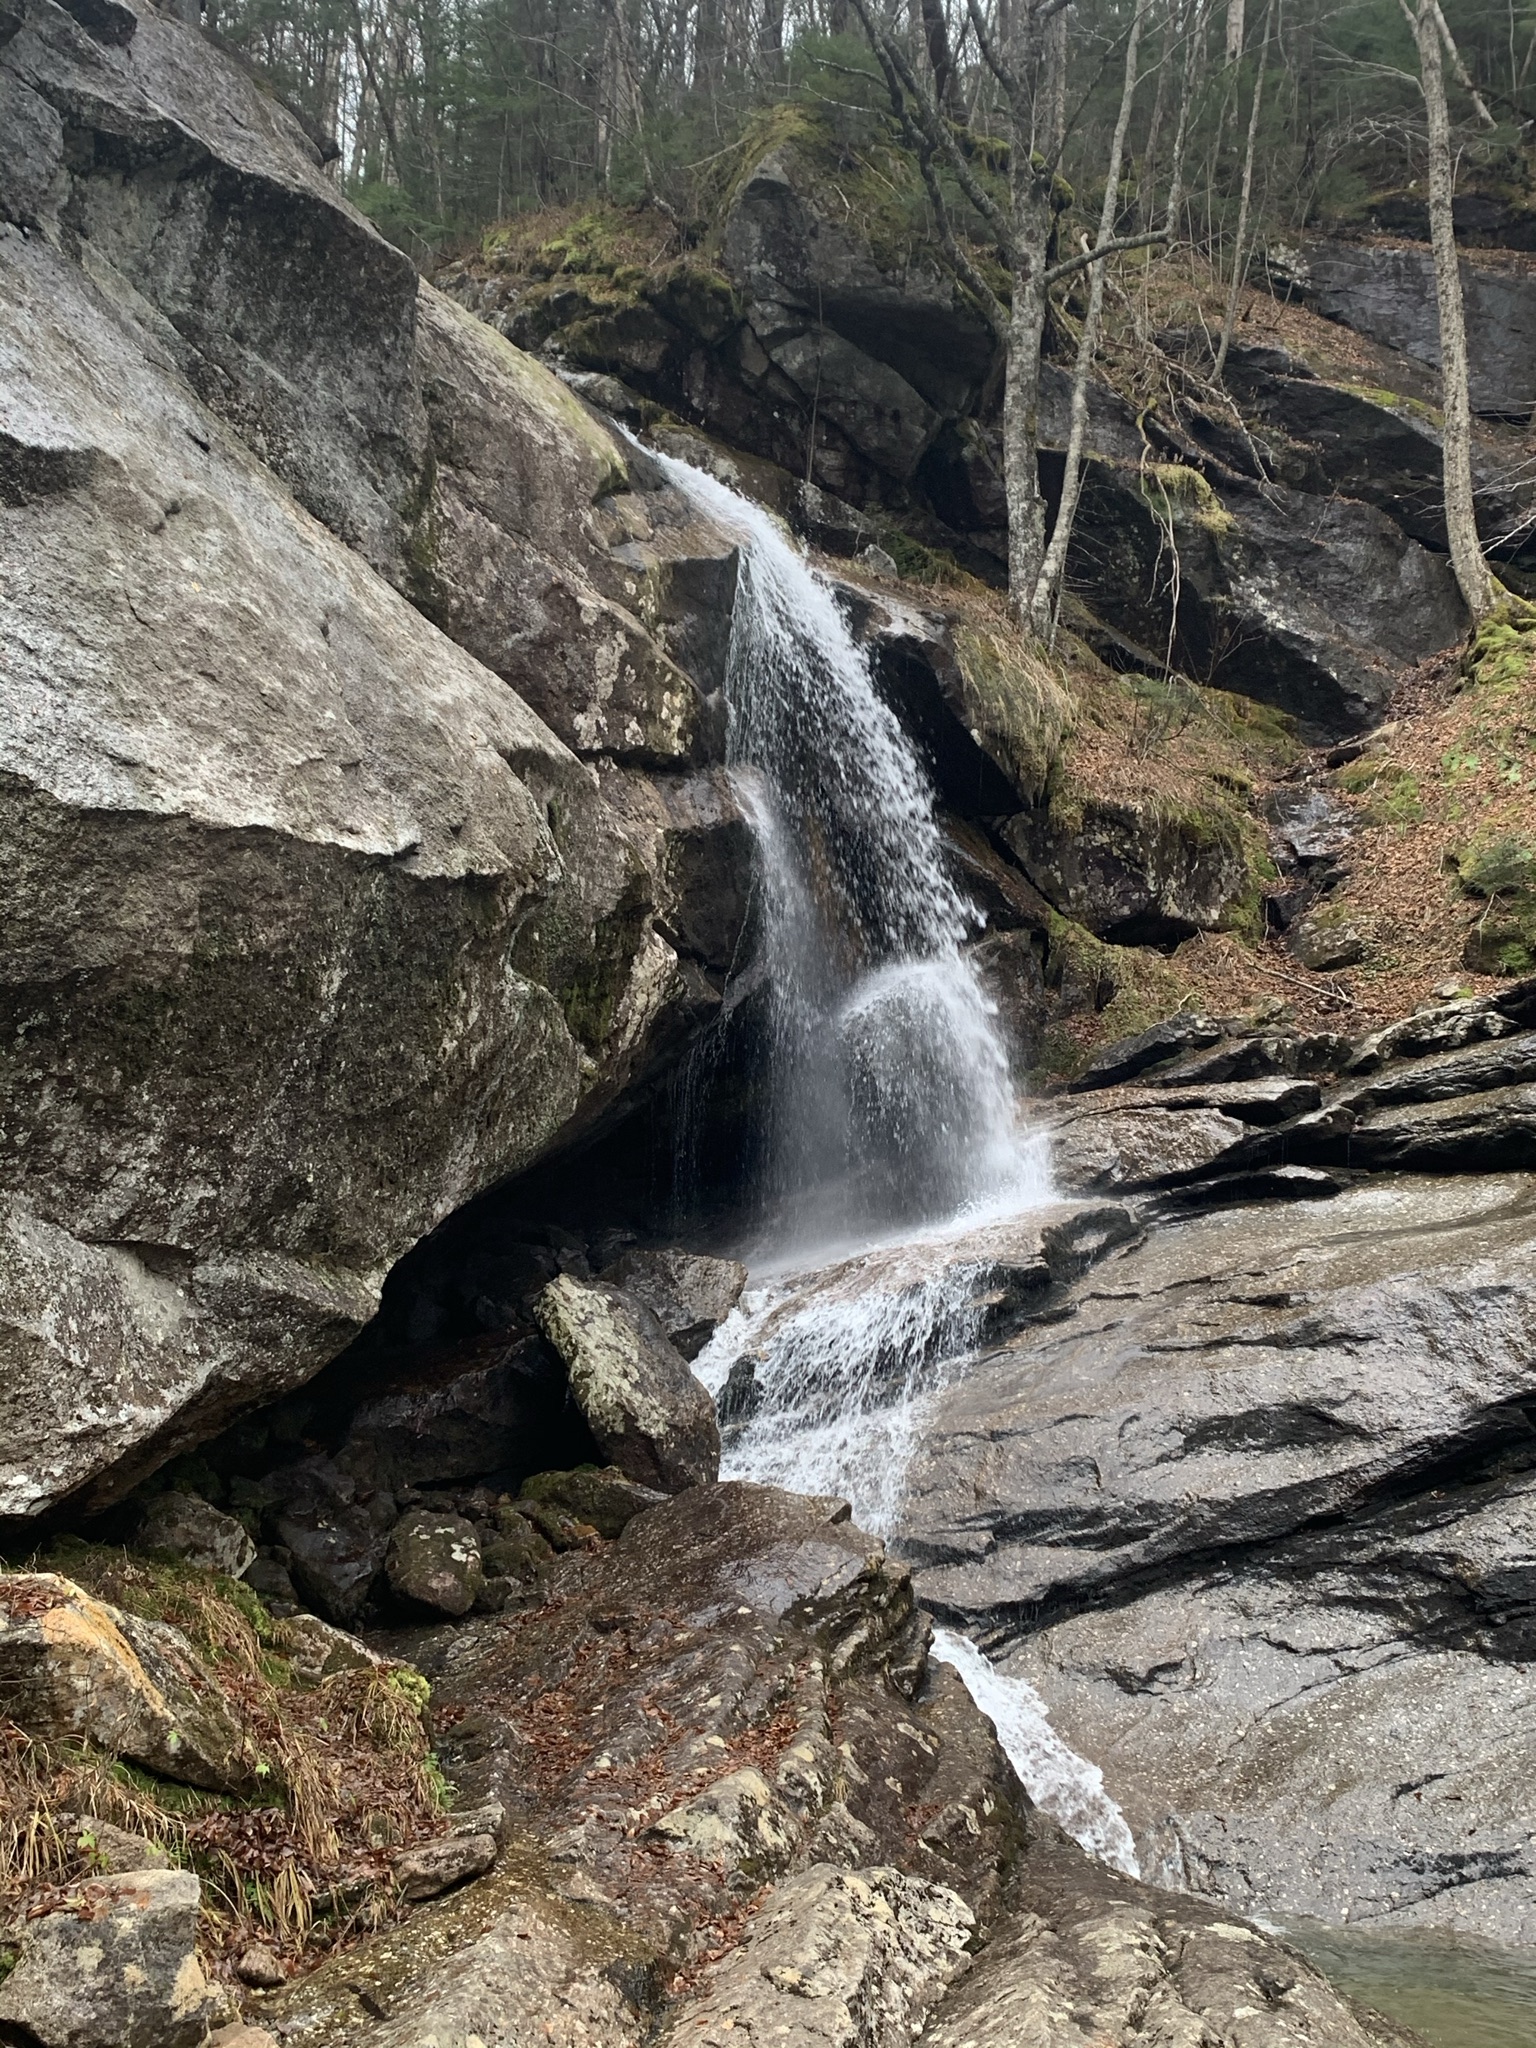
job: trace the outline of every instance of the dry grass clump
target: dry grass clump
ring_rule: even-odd
[[[246,1801],[167,1782],[120,1760],[36,1739],[0,1721],[0,1931],[65,1898],[95,1871],[89,1822],[104,1821],[159,1843],[173,1862],[194,1869],[203,1883],[204,1949],[217,1967],[259,1936],[297,1967],[307,1966],[353,1934],[384,1923],[399,1911],[389,1871],[393,1851],[443,1832],[443,1785],[424,1724],[427,1683],[406,1665],[370,1664],[333,1673],[312,1686],[299,1681],[289,1653],[298,1645],[248,1588],[210,1573],[71,1541],[39,1562],[68,1576],[102,1600],[146,1618],[168,1621],[185,1635],[244,1729],[262,1791]]]

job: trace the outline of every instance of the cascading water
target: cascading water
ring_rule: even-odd
[[[737,1419],[726,1428],[725,1473],[846,1497],[871,1533],[893,1534],[924,1411],[950,1363],[976,1346],[988,1265],[966,1255],[967,1241],[986,1224],[1049,1198],[1044,1152],[1018,1127],[1006,1053],[963,943],[977,920],[950,878],[928,780],[829,587],[767,514],[712,477],[673,458],[657,457],[669,476],[742,549],[728,671],[728,757],[757,842],[763,897],[761,960],[772,1012],[766,1208],[777,1244],[759,1280],[695,1364],[711,1391],[740,1393]],[[1096,1771],[1057,1739],[1031,1689],[1000,1676],[970,1642],[942,1631],[935,1645],[990,1716],[1030,1791],[1093,1853],[1134,1871],[1132,1838]]]
[[[962,944],[977,921],[949,875],[928,781],[911,743],[875,688],[868,651],[856,642],[832,591],[767,513],[706,474],[674,459],[659,458],[669,475],[742,548],[728,675],[728,757],[758,842],[763,896],[762,955],[773,1015],[766,1206],[780,1238],[806,1244],[950,1216],[965,1206],[1028,1197],[1033,1167],[1018,1134],[1006,1054]]]
[[[921,1411],[946,1363],[974,1345],[976,1267],[923,1248],[970,1225],[1038,1203],[1048,1192],[1040,1150],[1019,1130],[1005,1049],[963,944],[977,921],[949,875],[930,786],[914,747],[876,689],[869,652],[856,641],[833,592],[770,515],[712,477],[675,459],[659,458],[668,475],[741,550],[728,673],[728,756],[757,840],[763,897],[760,955],[771,1015],[765,1208],[772,1254],[755,1258],[760,1284],[696,1364],[717,1393],[746,1354],[752,1363],[751,1399],[729,1437],[727,1469],[736,1474],[850,1497],[865,1527],[892,1531]],[[838,1269],[830,1284],[806,1285],[807,1268],[824,1268],[830,1251],[896,1240],[902,1255]]]

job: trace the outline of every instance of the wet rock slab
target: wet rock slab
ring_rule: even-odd
[[[1325,1205],[1279,1202],[1176,1222],[1113,1254],[1076,1288],[1065,1320],[1027,1328],[940,1396],[912,1471],[904,1543],[922,1598],[945,1616],[986,1631],[1047,1701],[1062,1737],[1099,1763],[1138,1836],[1144,1869],[1250,1909],[1359,1920],[1397,1915],[1526,1941],[1536,1937],[1536,1822],[1525,1765],[1536,1717],[1531,1638],[1536,1372],[1536,1182],[1519,1174],[1477,1178],[1383,1178],[1346,1188]]]

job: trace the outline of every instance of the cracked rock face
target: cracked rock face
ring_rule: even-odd
[[[1046,1700],[1063,1739],[1097,1761],[1136,1834],[1143,1869],[1247,1908],[1357,1922],[1393,1917],[1527,1941],[1536,1938],[1536,1827],[1523,1762],[1536,1710],[1531,1664],[1533,1434],[1526,1413],[1536,1386],[1536,1194],[1527,1175],[1364,1181],[1320,1204],[1270,1203],[1176,1223],[1114,1253],[1077,1286],[1065,1321],[1027,1329],[940,1396],[913,1470],[904,1544],[923,1599],[992,1637]],[[1516,1038],[1453,1060],[1518,1056]],[[1410,1088],[1411,1066],[1377,1083],[1389,1094]]]
[[[432,1679],[437,1749],[463,1800],[494,1799],[504,1810],[503,1849],[494,1875],[338,1957],[264,2001],[263,2018],[288,2042],[330,2048],[365,2037],[388,2048],[479,2038],[504,2048],[635,2048],[643,2040],[787,2048],[907,2048],[915,2038],[1056,2046],[1084,2029],[1113,2048],[1222,2039],[1238,2048],[1405,2048],[1390,2028],[1373,2031],[1292,1952],[1205,1900],[1160,1893],[1094,1865],[1030,1804],[986,1723],[949,1667],[930,1663],[907,1571],[847,1519],[846,1506],[734,1481],[694,1488],[633,1518],[616,1541],[562,1556],[539,1609],[396,1638]]]

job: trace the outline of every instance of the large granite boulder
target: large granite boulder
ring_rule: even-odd
[[[1084,597],[1110,626],[1144,649],[1164,649],[1172,637],[1187,670],[1220,688],[1269,703],[1293,716],[1306,734],[1333,738],[1375,723],[1393,688],[1398,668],[1458,641],[1467,622],[1447,561],[1414,542],[1386,512],[1349,498],[1313,496],[1276,485],[1262,489],[1213,488],[1190,467],[1135,468],[1096,460],[1088,465],[1069,571]]]
[[[706,696],[667,651],[687,638],[668,611],[669,563],[730,555],[657,491],[642,508],[620,449],[556,380],[430,291],[324,178],[297,124],[199,34],[149,7],[114,10],[110,35],[47,0],[30,0],[0,56],[7,110],[0,162],[0,630],[4,636],[5,1137],[0,1180],[0,1515],[32,1515],[66,1497],[100,1503],[243,1407],[306,1381],[370,1317],[389,1265],[461,1202],[535,1157],[680,1046],[720,996],[713,967],[745,902],[745,839],[723,784],[709,783]]]

